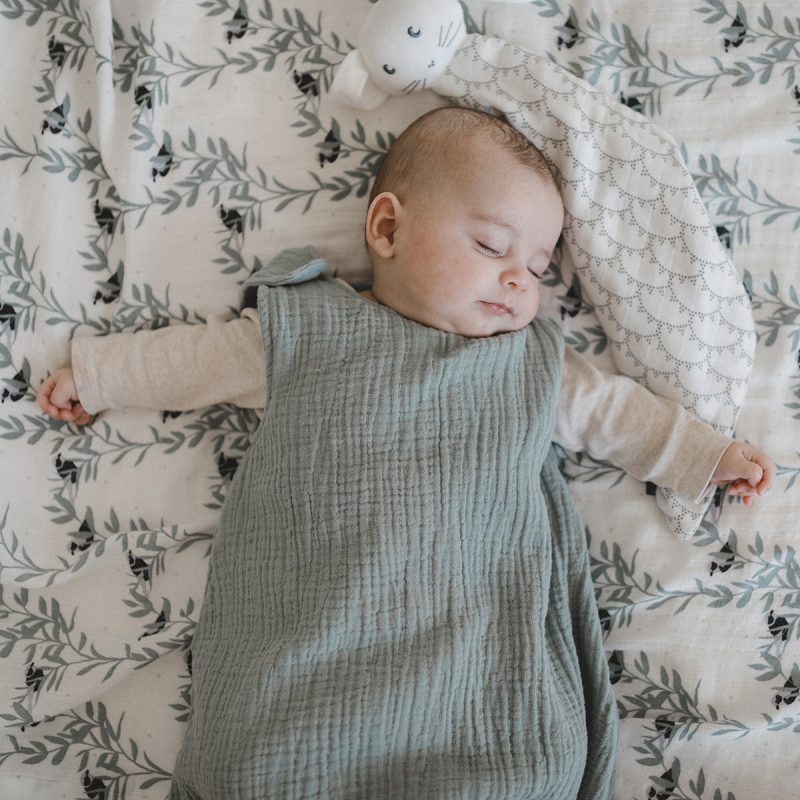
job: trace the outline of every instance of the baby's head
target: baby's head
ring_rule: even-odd
[[[480,337],[521,329],[531,323],[539,307],[539,279],[548,266],[563,225],[563,203],[543,155],[510,125],[488,114],[465,108],[440,108],[420,117],[401,134],[386,156],[374,184],[366,219],[366,237],[374,272],[372,292],[377,301],[422,324],[465,336]]]

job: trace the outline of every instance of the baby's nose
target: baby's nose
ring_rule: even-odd
[[[529,286],[532,281],[532,277],[525,265],[520,267],[514,267],[510,268],[507,279],[507,284],[524,290]]]

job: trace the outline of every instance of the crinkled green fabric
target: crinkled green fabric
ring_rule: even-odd
[[[617,722],[589,570],[585,537],[550,446],[563,357],[563,341],[555,323],[539,319],[523,331],[472,339],[424,326],[342,287],[306,264],[309,253],[297,253],[256,275],[266,361],[268,394],[264,417],[230,487],[213,546],[205,601],[193,644],[193,710],[173,777],[172,800],[239,798],[496,798],[504,800],[602,800],[610,795],[617,745]]]

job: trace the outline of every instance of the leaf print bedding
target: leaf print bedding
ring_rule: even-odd
[[[164,799],[191,704],[191,639],[202,601],[209,548],[226,491],[259,423],[254,412],[225,405],[190,412],[111,410],[83,429],[44,418],[33,399],[46,373],[67,362],[72,337],[201,322],[211,314],[236,315],[244,279],[281,249],[311,244],[324,253],[333,271],[363,289],[370,281],[360,227],[371,177],[393,138],[419,114],[446,101],[430,93],[390,100],[376,112],[354,111],[331,102],[329,91],[336,68],[351,49],[368,0],[327,3],[322,0],[186,0],[182,3],[51,0],[0,0],[0,40],[3,56],[0,146],[0,370],[0,797]],[[508,5],[471,0],[464,5],[468,31],[501,36],[546,56],[665,129],[680,143],[686,163],[751,300],[758,338],[750,389],[735,432],[768,450],[780,467],[773,495],[749,508],[720,491],[694,538],[681,543],[665,528],[649,487],[584,454],[559,452],[586,529],[598,605],[622,728],[615,798],[794,798],[798,779],[793,757],[800,731],[800,593],[795,539],[800,501],[800,275],[797,256],[800,227],[800,20],[791,1],[682,0],[676,4],[542,0]],[[550,267],[544,312],[561,321],[568,344],[613,371],[607,339],[567,260]]]

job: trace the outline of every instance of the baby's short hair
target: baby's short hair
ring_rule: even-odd
[[[407,127],[390,147],[381,164],[370,193],[369,202],[382,192],[391,191],[404,203],[408,190],[426,182],[436,170],[430,166],[441,160],[442,148],[467,137],[482,133],[487,135],[512,155],[522,164],[557,188],[550,166],[541,152],[524,136],[504,120],[484,111],[458,106],[449,106],[435,109],[421,116]]]

